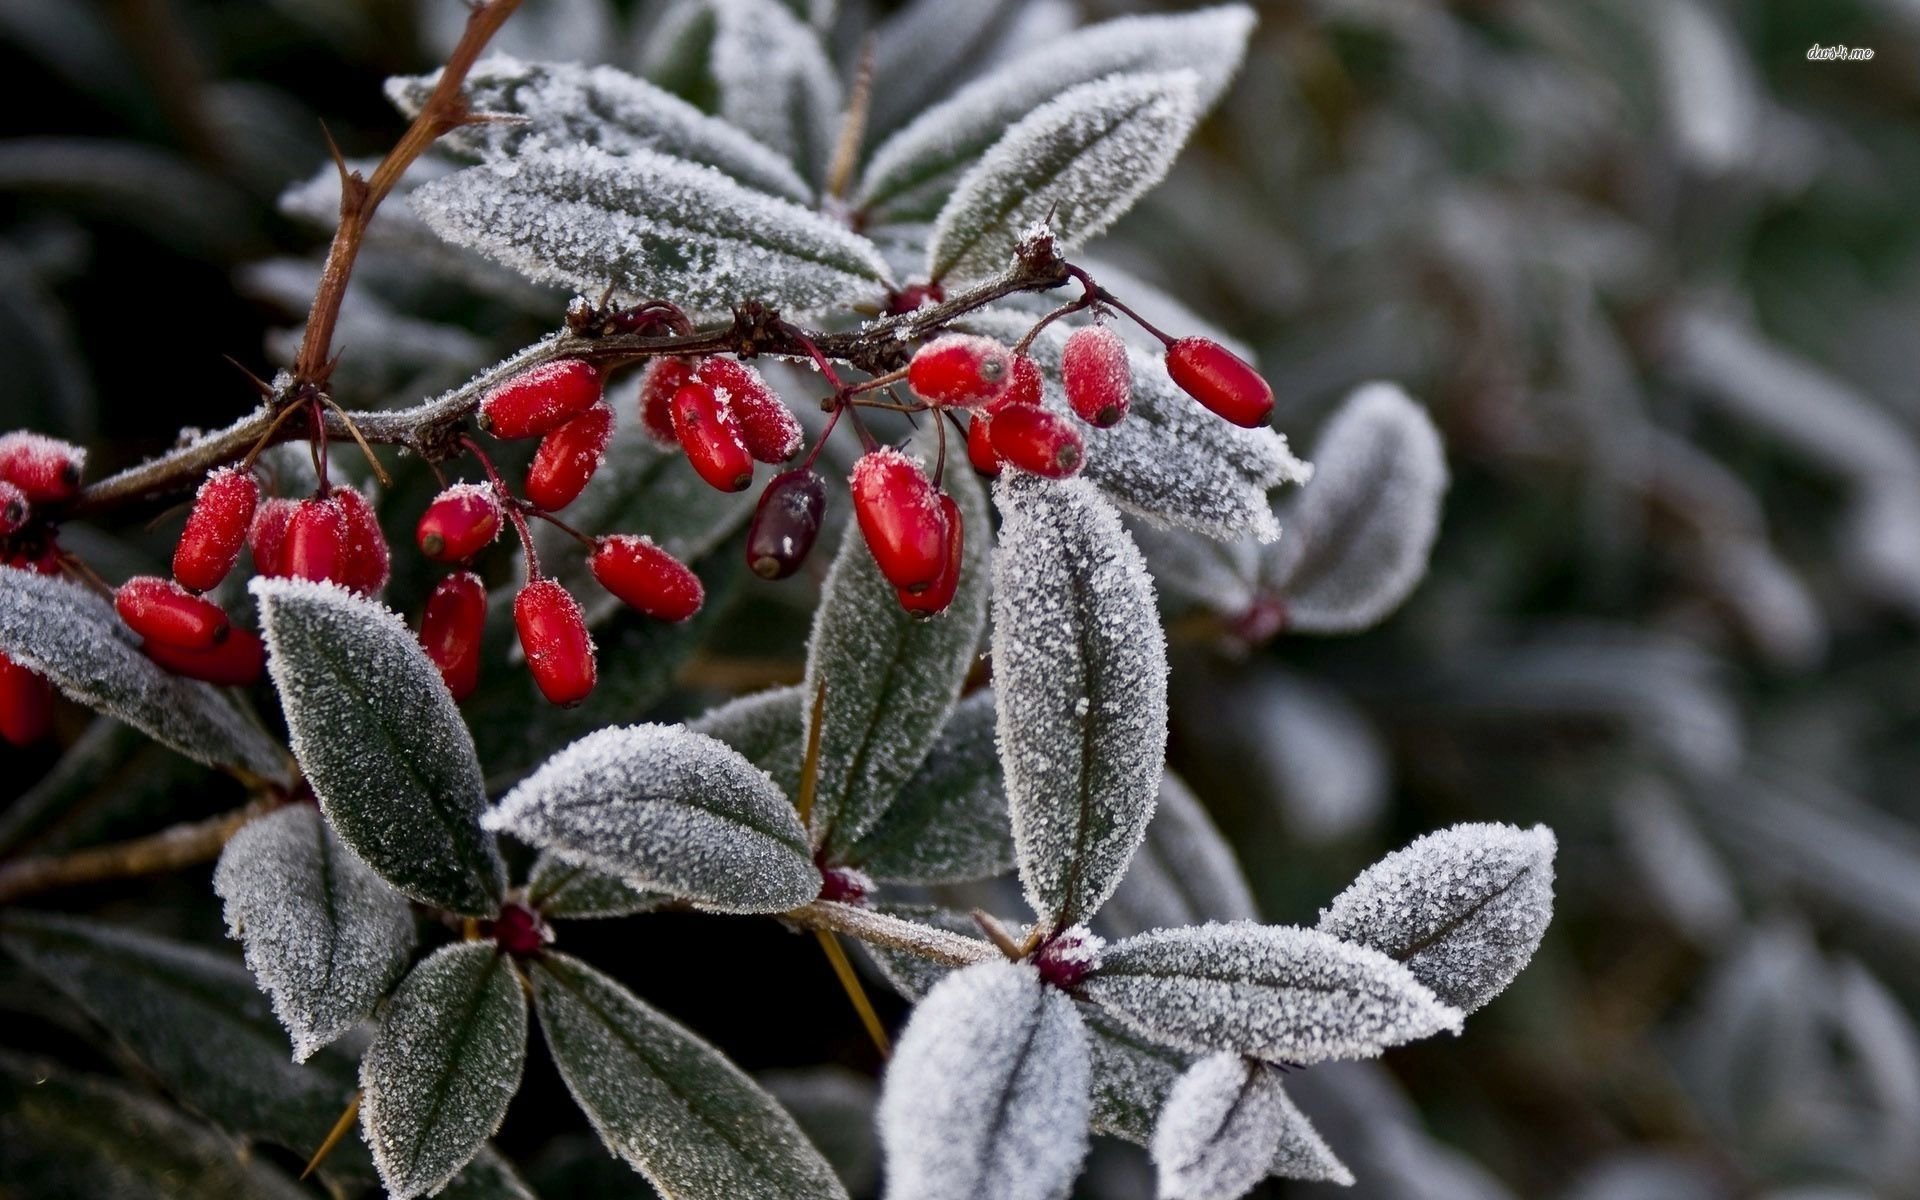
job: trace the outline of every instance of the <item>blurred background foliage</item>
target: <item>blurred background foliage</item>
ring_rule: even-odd
[[[1395,1052],[1380,1066],[1315,1067],[1290,1085],[1370,1196],[1618,1199],[1920,1197],[1920,336],[1920,7],[1911,0],[1302,0],[1268,5],[1241,79],[1171,178],[1096,248],[1097,257],[1159,286],[1255,349],[1282,399],[1277,423],[1309,454],[1323,418],[1358,383],[1390,378],[1430,406],[1454,473],[1430,576],[1400,613],[1361,636],[1235,644],[1197,588],[1164,595],[1176,641],[1172,758],[1232,840],[1267,919],[1305,923],[1359,868],[1421,832],[1461,820],[1547,821],[1560,835],[1559,914],[1533,967],[1460,1038]],[[85,442],[97,477],[250,407],[252,389],[222,355],[268,375],[310,297],[332,184],[279,200],[325,162],[321,121],[348,155],[378,155],[402,127],[379,90],[386,75],[432,69],[464,11],[440,0],[0,0],[0,65],[16,97],[0,116],[0,428],[30,426]],[[875,1064],[811,944],[756,923],[661,917],[579,932],[650,997],[770,1077],[871,1186],[861,1113]],[[457,381],[556,323],[562,299],[398,236],[369,244],[338,341],[347,404],[400,404]],[[127,732],[67,708],[56,746],[0,753],[20,800],[0,813],[0,853],[56,852],[232,806],[238,791]],[[575,723],[689,713],[734,690],[796,676],[814,582],[730,587],[736,548],[707,540],[709,581],[734,602],[677,641],[623,625],[602,638],[647,669]],[[500,43],[519,56],[612,62],[699,95],[659,33],[689,5],[529,0]],[[500,1144],[549,1194],[642,1195],[646,1188],[581,1136],[550,1069],[535,1062]],[[31,981],[0,976],[11,1049],[81,1062],[149,1103],[170,1090]],[[219,915],[201,872],[50,896],[52,903],[218,947]],[[1122,4],[1002,3],[977,66]],[[145,514],[69,537],[108,576],[159,563],[171,525],[144,531]],[[512,693],[480,707],[475,722],[550,750],[568,730]],[[1148,1195],[1138,1151],[1109,1146],[1081,1186],[1088,1195]],[[848,52],[889,6],[844,0],[835,44]],[[418,478],[387,499],[396,538],[426,495]],[[397,576],[389,601],[415,609],[427,584],[417,564]],[[1869,62],[1808,61],[1813,44],[1873,48]],[[879,98],[883,125],[928,97]],[[961,79],[916,80],[933,97]]]

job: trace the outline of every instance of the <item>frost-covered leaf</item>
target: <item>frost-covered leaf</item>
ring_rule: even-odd
[[[510,158],[530,150],[590,145],[616,155],[640,149],[711,167],[746,186],[804,204],[811,200],[811,189],[784,159],[728,121],[708,115],[679,97],[611,66],[587,67],[571,63],[526,62],[495,55],[474,66],[463,87],[474,112],[520,118],[469,125],[446,134],[436,146],[473,158]],[[407,116],[417,115],[440,76],[435,74],[390,79],[385,86],[389,97]]]
[[[879,881],[926,884],[962,882],[1004,873],[1013,866],[1013,848],[1004,782],[996,742],[996,710],[993,695],[984,690],[966,698],[956,708],[917,772],[903,785],[889,809],[849,850],[844,860]]]
[[[858,946],[890,986],[908,1000],[919,1000],[951,972],[952,968],[908,951],[862,941]],[[900,903],[882,900],[871,904],[877,912],[979,941],[983,950],[991,946],[981,934],[979,926],[969,913],[929,904]]]
[[[1464,824],[1422,837],[1368,868],[1322,912],[1318,929],[1342,939],[1377,949],[1402,963],[1444,1002],[1471,1013],[1499,994],[1531,959],[1551,918],[1555,836],[1544,824],[1528,830],[1502,824]]]
[[[1240,922],[1152,932],[1107,945],[1098,968],[1082,984],[1085,995],[1143,1033],[1196,1051],[1231,1050],[1270,1061],[1310,1063],[1332,1058],[1371,1057],[1391,1046],[1459,1028],[1462,1014],[1443,1003],[1403,965],[1376,950],[1344,942],[1319,931]]]
[[[1031,228],[1043,224],[1053,232],[1061,251],[1071,251],[1102,231],[1165,176],[1200,116],[1202,80],[1196,71],[1117,75],[1068,89],[1015,124],[960,181],[938,217],[928,245],[927,273],[933,280],[989,277],[1008,268],[1016,246]]]
[[[993,960],[957,971],[934,988],[919,1005],[894,1049],[879,1108],[879,1127],[887,1161],[888,1195],[893,1200],[1059,1200],[1066,1195],[1088,1148],[1090,1058],[1086,1032],[1069,996],[1044,984],[1031,966]]]
[[[397,1200],[436,1192],[478,1152],[500,1123],[519,1083],[526,1050],[527,1002],[513,961],[488,941],[466,941],[444,946],[419,964],[402,983],[386,1009],[382,1025],[361,1063],[362,1127],[386,1187]]]
[[[759,300],[791,314],[817,311],[880,294],[888,282],[887,270],[872,242],[815,213],[735,183],[712,170],[642,149],[617,157],[592,148],[530,151],[511,162],[476,166],[416,188],[411,200],[427,224],[450,242],[473,248],[533,279],[597,294],[610,285],[627,299],[670,297],[695,314],[723,314],[742,301]]]
[[[846,1193],[830,1167],[778,1103],[713,1047],[642,1002],[617,982],[565,955],[547,954],[529,966],[540,1024],[561,1075],[609,1149],[643,1174],[663,1195],[691,1200],[844,1200]]]
[[[268,667],[281,696],[295,752],[331,826],[360,858],[406,895],[454,912],[482,916],[495,912],[505,885],[504,865],[492,838],[479,829],[478,817],[486,798],[472,739],[440,675],[410,631],[391,610],[330,584],[259,578],[252,582],[270,652]]]
[[[1149,577],[1116,514],[1084,480],[1053,482],[1010,476],[996,486],[995,501],[1004,516],[994,566],[992,653],[995,665],[999,736],[1018,864],[1026,895],[1044,924],[1057,929],[1089,919],[1119,883],[1152,815],[1163,766],[1166,725],[1166,655]]]
[[[1174,1083],[1154,1133],[1151,1150],[1158,1172],[1158,1195],[1166,1200],[1234,1200],[1251,1189],[1271,1171],[1288,1177],[1353,1184],[1353,1176],[1340,1164],[1284,1091],[1279,1070],[1234,1054],[1222,1053],[1198,1060]]]
[[[252,820],[227,842],[214,875],[214,891],[222,898],[229,935],[243,940],[249,968],[273,1000],[275,1012],[292,1036],[294,1059],[300,1062],[365,1019],[405,969],[416,937],[409,902],[345,847],[311,805],[292,805]]]
[[[1268,552],[1263,575],[1286,600],[1288,628],[1307,633],[1346,633],[1373,626],[1400,605],[1425,573],[1447,483],[1447,469],[1439,435],[1423,410],[1392,384],[1370,384],[1356,391],[1333,417],[1315,445],[1313,478],[1279,515],[1286,534]]]
[[[527,902],[546,916],[576,918],[614,918],[650,911],[673,901],[671,896],[634,887],[620,879],[574,864],[551,852],[542,852],[530,872],[527,885]]]
[[[806,738],[805,696],[799,685],[772,689],[741,697],[710,710],[687,723],[688,730],[723,741],[771,776],[782,791],[790,796],[797,792]]]
[[[710,50],[710,68],[716,86],[719,116],[792,161],[809,180],[820,180],[833,151],[841,108],[841,91],[837,75],[818,34],[790,8],[776,0],[710,0],[716,19]]]
[[[1164,607],[1176,611],[1191,604],[1235,621],[1253,611],[1260,598],[1258,570],[1261,549],[1252,537],[1224,541],[1195,536],[1187,530],[1172,528],[1132,516],[1126,522],[1129,534],[1140,549],[1152,575]]]
[[[1081,426],[1088,452],[1081,476],[1095,484],[1121,509],[1150,521],[1224,540],[1249,535],[1269,542],[1280,534],[1267,492],[1276,485],[1308,479],[1312,469],[1291,455],[1285,438],[1270,429],[1244,429],[1214,416],[1171,382],[1161,356],[1129,347],[1133,402],[1127,419],[1105,429]],[[1060,357],[1068,332],[1055,322],[1032,343],[1029,352],[1043,371],[1045,404],[1063,414],[1072,414],[1060,381]],[[1004,312],[974,313],[962,324],[970,331],[997,337],[1011,345],[1023,335],[1032,320]]]
[[[1259,913],[1233,850],[1189,788],[1170,772],[1162,773],[1155,811],[1142,842],[1119,885],[1101,912],[1102,929],[1120,937],[1150,929],[1202,924],[1208,921],[1258,920]]]
[[[876,149],[856,197],[858,205],[891,220],[931,219],[952,191],[953,176],[999,141],[1007,129],[1070,88],[1123,72],[1166,72],[1189,68],[1199,75],[1198,110],[1209,108],[1238,69],[1255,17],[1246,6],[1230,5],[1174,16],[1141,16],[1107,22],[1055,39],[968,86],[923,114]]]
[[[1146,1147],[1170,1089],[1189,1064],[1191,1055],[1140,1035],[1094,1005],[1083,1005],[1080,1011],[1088,1033],[1092,1064],[1091,1083],[1091,1126],[1094,1132],[1126,1139]]]
[[[677,726],[639,725],[599,730],[563,749],[505,796],[484,818],[484,825],[641,889],[669,892],[717,912],[780,912],[804,904],[817,895],[821,880],[791,803],[764,773],[726,745]]]
[[[946,613],[929,620],[905,612],[892,585],[879,572],[857,526],[849,526],[825,583],[810,642],[803,694],[811,698],[824,685],[825,699],[816,790],[810,822],[815,840],[837,861],[879,819],[928,752],[952,712],[978,646],[987,615],[990,527],[982,490],[968,472],[948,472],[946,485],[964,521],[964,555],[958,592]],[[801,715],[802,730],[810,711]]]
[[[1012,0],[980,0],[958,5],[949,0],[911,0],[874,28],[873,83],[868,122],[869,136],[884,136],[928,107],[982,61],[998,40],[1012,11],[1019,6]]]
[[[52,679],[70,698],[138,728],[192,759],[209,765],[239,768],[279,782],[289,776],[287,754],[260,729],[257,722],[228,691],[167,673],[140,653],[137,640],[104,600],[76,582],[0,566],[0,652]]]

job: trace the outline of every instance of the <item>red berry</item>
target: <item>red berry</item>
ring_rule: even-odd
[[[969,460],[976,472],[988,478],[995,478],[1001,473],[1001,465],[998,455],[992,448],[990,432],[991,416],[985,412],[977,412],[971,416],[968,427],[967,450]]]
[[[674,427],[671,405],[675,393],[691,379],[696,365],[690,359],[679,357],[662,357],[650,362],[641,378],[639,396],[641,421],[646,431],[659,443],[670,446],[678,443],[678,436]]]
[[[529,469],[524,488],[525,498],[550,513],[565,507],[578,497],[599,466],[614,429],[614,413],[607,404],[598,404],[547,435],[541,442]]]
[[[260,487],[252,473],[229,466],[212,472],[202,484],[173,556],[173,576],[184,586],[195,591],[205,591],[218,585],[230,572],[244,544],[260,498]]]
[[[55,694],[53,686],[46,678],[0,653],[0,738],[17,746],[29,745],[45,737],[51,731]]]
[[[58,503],[70,499],[78,493],[86,451],[62,440],[18,430],[0,437],[0,480],[14,485],[33,503]]]
[[[261,679],[265,663],[265,646],[255,634],[235,626],[222,642],[210,649],[201,651],[189,650],[154,641],[143,642],[142,650],[150,659],[171,673],[222,686],[249,686]]]
[[[481,428],[495,437],[506,440],[543,436],[600,401],[604,381],[596,365],[581,359],[561,359],[528,369],[492,389],[481,401],[477,419]]]
[[[4,561],[4,566],[46,576],[58,575],[61,571],[60,554],[57,544],[49,537],[43,544],[32,548],[19,547],[7,551]]]
[[[948,531],[948,537],[944,564],[940,573],[929,587],[918,593],[896,588],[898,600],[904,609],[917,617],[930,618],[943,612],[950,606],[956,593],[962,566],[964,543],[963,518],[951,496],[942,494],[939,500]]]
[[[1108,427],[1126,417],[1130,401],[1131,369],[1125,342],[1110,328],[1102,324],[1078,329],[1067,340],[1062,352],[1061,369],[1062,379],[1069,402],[1077,415],[1095,426]]]
[[[470,558],[494,540],[501,528],[501,509],[492,486],[462,482],[446,487],[431,502],[416,526],[416,541],[422,553],[431,560],[438,562],[459,562]]]
[[[11,535],[26,525],[31,513],[31,505],[25,493],[14,484],[0,479],[0,537]]]
[[[485,932],[492,937],[500,951],[519,957],[530,956],[540,952],[551,940],[551,930],[538,914],[522,905],[509,903],[503,905],[499,917],[487,923]]]
[[[921,347],[908,365],[908,384],[915,393],[933,404],[971,406],[983,404],[1000,395],[1007,387],[1012,367],[1012,357],[1008,348],[989,338],[963,334],[947,334]]]
[[[696,379],[679,389],[672,400],[671,409],[675,431],[692,467],[711,486],[728,493],[743,490],[752,483],[753,460],[741,438],[731,414],[709,386]]]
[[[1043,981],[1057,988],[1070,991],[1100,964],[1100,951],[1104,946],[1104,941],[1081,926],[1074,926],[1060,933],[1042,945],[1034,954],[1032,961]]]
[[[297,505],[293,501],[277,497],[268,499],[258,507],[248,533],[249,546],[257,574],[263,577],[279,577],[286,574],[285,565],[286,534]]]
[[[346,538],[339,581],[349,588],[366,595],[373,595],[385,588],[390,575],[390,552],[383,532],[370,502],[355,488],[336,485],[331,496],[339,506],[344,518]]]
[[[1057,479],[1072,475],[1080,469],[1085,457],[1083,437],[1072,422],[1048,409],[1034,406],[1009,406],[992,417],[989,432],[992,448],[1003,462],[1037,475]]]
[[[189,591],[174,581],[154,576],[140,576],[128,580],[115,592],[115,606],[123,621],[145,640],[185,650],[208,651],[230,635],[231,625],[227,613],[214,603]]]
[[[732,414],[741,440],[755,460],[771,463],[785,462],[797,452],[802,440],[802,430],[792,412],[755,369],[736,360],[714,357],[703,362],[696,372],[696,378],[713,388],[717,396]]]
[[[477,686],[487,606],[485,588],[479,577],[471,572],[460,572],[441,579],[428,598],[421,622],[420,639],[427,656],[436,664],[455,702],[463,701]]]
[[[927,589],[939,577],[947,556],[948,532],[938,493],[916,462],[896,449],[880,448],[861,457],[850,474],[850,490],[860,530],[880,572],[894,587],[916,592]]]
[[[699,611],[705,594],[697,574],[647,537],[621,534],[599,538],[589,566],[601,585],[626,604],[651,617],[665,621],[683,621]]]
[[[821,867],[822,883],[818,898],[825,901],[859,905],[874,890],[874,880],[865,873],[853,867],[834,865]]]
[[[338,502],[330,497],[306,499],[298,502],[288,520],[281,555],[282,573],[290,577],[318,581],[341,581],[346,565],[348,530],[344,511]]]
[[[1019,354],[1014,356],[1006,389],[988,405],[987,411],[994,412],[1010,404],[1024,404],[1037,405],[1042,402],[1043,390],[1043,375],[1037,362],[1029,355]]]
[[[515,622],[521,644],[535,682],[548,702],[568,707],[582,702],[592,691],[596,680],[595,650],[579,605],[560,583],[547,577],[529,582],[515,598]]]
[[[803,468],[777,475],[763,492],[748,531],[746,553],[749,566],[759,577],[773,581],[793,575],[808,556],[820,532],[826,499],[822,476],[810,469]]]
[[[1212,412],[1233,423],[1248,428],[1258,427],[1266,423],[1275,401],[1270,386],[1251,366],[1216,342],[1206,338],[1188,337],[1174,342],[1167,350],[1166,367],[1173,381]]]

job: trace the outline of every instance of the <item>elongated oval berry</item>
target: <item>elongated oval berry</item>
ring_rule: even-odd
[[[287,523],[280,563],[282,573],[293,578],[321,581],[341,581],[345,567],[348,534],[345,515],[339,503],[330,497],[297,501]]]
[[[39,741],[50,732],[54,710],[55,691],[50,681],[36,672],[15,662],[0,652],[0,738],[16,746],[25,746]]]
[[[644,428],[657,442],[669,446],[678,444],[678,435],[674,427],[671,405],[674,396],[693,376],[695,365],[692,360],[681,357],[664,357],[652,360],[645,369],[640,381],[639,396],[640,417]]]
[[[1068,338],[1062,351],[1061,374],[1068,400],[1077,416],[1098,427],[1111,427],[1126,416],[1130,405],[1131,367],[1125,343],[1111,328],[1103,325],[1081,327]]]
[[[1274,405],[1273,393],[1265,379],[1251,366],[1215,341],[1199,337],[1188,337],[1176,341],[1169,346],[1166,357],[1166,367],[1173,382],[1215,414],[1242,427],[1255,428],[1266,423]]]
[[[679,389],[674,396],[671,408],[676,433],[692,467],[711,487],[728,492],[743,490],[752,483],[753,460],[742,440],[730,413],[711,388],[696,379]]]
[[[896,588],[896,595],[904,610],[919,618],[930,618],[947,610],[953,601],[961,574],[964,546],[964,523],[957,505],[951,497],[943,493],[940,497],[940,504],[948,532],[945,560],[941,572],[930,586],[918,593]]]
[[[85,450],[63,440],[23,431],[15,431],[0,437],[0,480],[14,485],[34,504],[58,503],[70,499],[78,493],[85,460]]]
[[[515,620],[520,642],[536,684],[547,701],[564,707],[580,703],[591,693],[596,681],[595,650],[579,605],[560,583],[547,577],[529,582],[515,598]]]
[[[249,631],[235,626],[221,643],[209,649],[200,651],[185,649],[155,641],[142,642],[142,651],[147,657],[171,673],[222,686],[250,686],[259,681],[264,672],[265,650],[261,638]]]
[[[596,365],[581,359],[561,359],[526,370],[492,389],[482,400],[476,420],[482,429],[498,439],[509,440],[546,435],[601,400],[604,379]]]
[[[854,508],[861,532],[881,574],[897,588],[915,592],[927,589],[939,576],[946,559],[948,532],[938,493],[917,462],[894,448],[881,448],[864,455],[854,466],[849,479]]]
[[[31,514],[31,505],[25,493],[18,486],[0,479],[0,537],[11,535],[25,526]]]
[[[376,514],[368,499],[356,489],[342,485],[333,488],[332,497],[341,510],[345,526],[345,541],[339,581],[354,591],[371,596],[383,590],[390,577],[390,551]]]
[[[1020,405],[1007,408],[992,416],[989,433],[992,448],[1004,463],[1043,477],[1057,479],[1074,475],[1083,464],[1085,455],[1083,437],[1071,421],[1045,408]]]
[[[804,437],[797,419],[778,395],[751,366],[731,359],[712,357],[701,363],[695,377],[712,387],[721,401],[730,410],[742,442],[755,460],[770,463],[784,463],[797,452]]]
[[[260,499],[260,485],[251,472],[229,466],[210,473],[202,484],[173,555],[174,579],[195,592],[214,588],[229,574],[244,545]]]
[[[688,619],[699,611],[705,595],[701,581],[690,568],[646,537],[619,533],[598,539],[589,567],[602,586],[626,604],[655,619],[675,622]]]
[[[614,429],[614,415],[611,406],[599,403],[550,433],[542,440],[529,469],[524,488],[525,498],[542,509],[551,512],[565,507],[579,496],[599,466]]]
[[[924,345],[915,353],[908,367],[908,384],[915,393],[933,404],[971,406],[985,404],[1003,393],[1008,384],[1013,363],[1011,351],[991,338],[964,334],[947,334]]]
[[[443,489],[429,505],[416,525],[416,542],[425,557],[437,562],[460,562],[470,558],[494,540],[502,526],[502,513],[494,489],[489,485],[460,482]]]
[[[249,529],[248,540],[256,572],[259,576],[271,578],[285,576],[285,553],[286,537],[292,517],[297,507],[295,501],[276,497],[267,499],[258,508]]]
[[[1009,404],[1021,404],[1038,405],[1043,401],[1043,375],[1037,362],[1030,355],[1018,354],[1013,357],[1007,388],[987,405],[987,412],[994,412]]]
[[[998,454],[992,448],[990,435],[991,415],[983,411],[974,413],[970,418],[967,435],[967,450],[969,461],[975,471],[987,478],[997,478],[1001,471],[1001,465]]]
[[[419,636],[425,653],[439,670],[454,700],[458,703],[472,693],[478,681],[487,608],[485,587],[479,577],[471,572],[460,572],[442,579],[431,592],[423,613]]]
[[[209,650],[229,636],[231,627],[227,613],[213,602],[191,592],[175,581],[154,576],[140,576],[127,580],[115,593],[115,608],[127,626],[144,639],[187,650]]]
[[[749,566],[762,579],[777,580],[792,576],[807,558],[821,530],[826,500],[824,481],[816,471],[804,468],[777,475],[763,492],[748,531],[746,553]]]

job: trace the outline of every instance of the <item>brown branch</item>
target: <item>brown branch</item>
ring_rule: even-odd
[[[966,966],[999,958],[1000,952],[987,942],[892,916],[866,908],[833,901],[817,900],[807,905],[781,914],[784,919],[810,929],[837,932],[869,943],[903,951],[947,966]]]
[[[0,903],[8,903],[28,895],[67,886],[169,871],[213,859],[236,832],[255,817],[278,806],[283,801],[269,797],[202,821],[175,825],[145,837],[83,849],[67,855],[20,859],[0,866]]]

